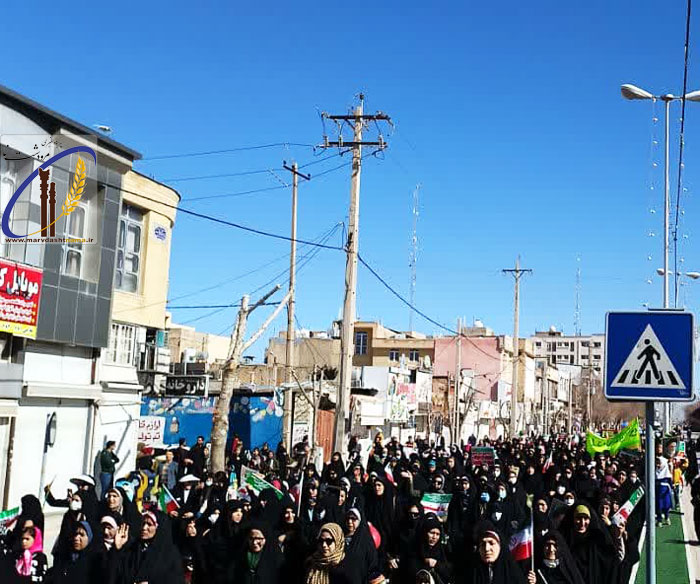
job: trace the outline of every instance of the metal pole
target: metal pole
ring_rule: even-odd
[[[356,293],[358,253],[359,221],[359,203],[362,148],[361,144],[363,123],[363,106],[361,101],[359,106],[355,109],[353,157],[347,246],[346,247],[345,298],[344,302],[341,343],[340,382],[336,402],[336,409],[334,435],[334,451],[344,451],[346,417],[351,386],[354,348],[354,327],[356,315]]]
[[[646,456],[645,491],[647,527],[646,563],[647,567],[646,580],[646,584],[656,584],[656,559],[655,506],[655,445],[654,422],[655,415],[654,402],[647,402],[646,407]]]
[[[570,377],[568,380],[568,398],[569,402],[568,407],[569,410],[568,415],[568,428],[567,432],[570,437],[572,435],[573,423],[573,388],[574,386]]]
[[[515,275],[514,310],[513,358],[512,373],[511,402],[511,413],[510,432],[511,438],[516,436],[518,423],[517,421],[518,405],[518,375],[519,353],[519,344],[518,340],[519,332],[519,300],[520,260],[519,255],[516,260]]]
[[[456,362],[454,386],[454,407],[452,423],[453,432],[452,433],[452,443],[457,444],[459,440],[458,419],[459,421],[459,395],[461,384],[461,318],[459,318],[457,322],[456,353]]]
[[[283,435],[282,440],[291,453],[292,425],[292,411],[293,393],[291,389],[292,377],[292,370],[294,359],[294,322],[295,300],[297,220],[297,205],[298,183],[297,166],[295,162],[292,166],[292,198],[291,221],[291,246],[290,257],[289,290],[290,297],[287,306],[287,327],[285,360],[286,370],[286,382],[289,388],[288,393],[285,397],[283,413]]]
[[[664,262],[663,287],[663,308],[669,308],[669,226],[670,204],[670,142],[669,138],[670,116],[670,106],[673,96],[667,95],[663,97],[665,105],[665,143],[664,166],[664,250],[663,254]],[[664,432],[668,432],[670,428],[670,402],[663,403],[663,426]]]

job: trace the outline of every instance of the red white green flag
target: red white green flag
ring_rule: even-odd
[[[1,512],[0,513],[0,532],[9,529],[11,525],[15,522],[20,514],[20,507],[17,507]]]
[[[165,485],[162,485],[160,490],[159,501],[159,507],[162,512],[168,514],[179,509],[179,505]]]
[[[641,486],[632,493],[627,501],[622,505],[614,516],[613,521],[617,519],[622,519],[626,522],[637,505],[644,495],[644,490]]]

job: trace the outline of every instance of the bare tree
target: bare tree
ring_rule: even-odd
[[[225,452],[228,435],[230,405],[234,389],[239,386],[238,373],[241,357],[246,350],[255,343],[288,302],[290,297],[289,292],[272,313],[248,341],[244,341],[248,318],[255,309],[262,305],[275,293],[280,289],[279,284],[249,308],[249,295],[242,296],[241,304],[231,336],[228,357],[223,369],[221,390],[217,400],[213,415],[211,439],[212,444],[211,451],[212,468],[213,472],[225,471]]]

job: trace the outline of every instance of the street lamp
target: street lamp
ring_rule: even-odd
[[[670,114],[670,105],[672,101],[680,101],[684,99],[693,102],[700,102],[700,91],[697,90],[687,93],[682,97],[669,94],[655,96],[648,91],[631,84],[622,84],[621,93],[624,98],[630,100],[661,100],[665,103],[664,178],[664,226],[663,249],[663,269],[657,271],[663,278],[663,308],[669,308],[669,251],[669,226],[670,204],[670,183],[669,176],[670,168],[669,155],[670,143],[669,136]],[[670,408],[668,402],[664,406],[664,429],[668,431],[670,423]]]
[[[664,181],[664,233],[663,254],[664,262],[663,273],[659,274],[664,276],[663,287],[663,308],[669,308],[669,275],[668,266],[669,244],[669,224],[670,202],[669,161],[669,136],[670,102],[675,101],[681,101],[683,97],[670,94],[656,96],[646,90],[631,84],[622,84],[621,93],[624,98],[630,100],[662,100],[665,105],[665,148]],[[700,102],[700,89],[685,94],[684,99],[688,101]]]

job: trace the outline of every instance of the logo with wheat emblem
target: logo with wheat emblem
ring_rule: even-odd
[[[51,136],[39,145],[35,144],[29,153],[2,144],[2,177],[4,182],[17,183],[13,193],[6,203],[2,213],[1,230],[7,242],[90,243],[85,230],[90,199],[88,188],[90,181],[89,165],[96,167],[97,159],[95,149],[89,146],[79,145],[66,148]],[[21,224],[27,233],[15,233]],[[19,208],[21,202],[28,203]]]

